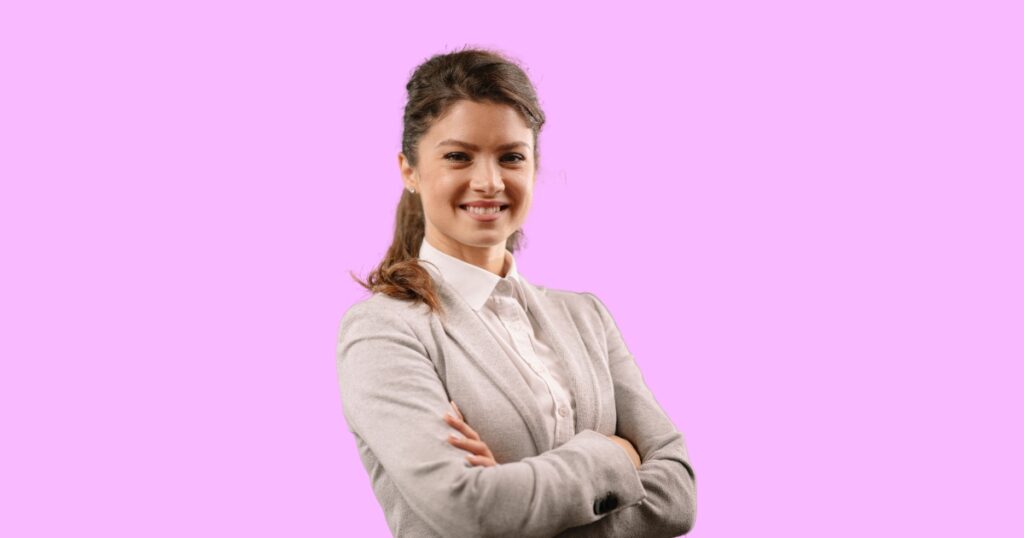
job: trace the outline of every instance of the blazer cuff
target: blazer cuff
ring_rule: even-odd
[[[596,497],[590,500],[593,505],[593,512],[596,520],[616,511],[639,504],[647,496],[639,472],[624,449],[604,434],[588,429],[577,433],[575,440],[587,446],[586,450],[601,461],[608,462],[608,465],[598,467],[593,484]]]

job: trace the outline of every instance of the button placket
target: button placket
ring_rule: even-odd
[[[497,295],[499,308],[503,322],[511,335],[515,346],[533,369],[539,373],[544,373],[544,367],[536,360],[536,351],[529,335],[525,328],[523,314],[520,306],[512,295],[507,282],[501,281],[498,286],[499,295]]]
[[[508,336],[506,345],[511,347],[520,360],[519,364],[532,371],[547,390],[548,420],[553,423],[552,440],[555,446],[559,446],[572,439],[576,429],[572,410],[571,395],[568,388],[561,385],[561,381],[556,376],[566,376],[561,370],[556,371],[548,367],[547,360],[564,361],[548,343],[535,332],[538,326],[531,316],[526,304],[527,298],[517,286],[518,282],[511,279],[502,279],[497,282],[488,301],[491,319],[504,328],[504,334]],[[551,367],[561,368],[557,363]]]

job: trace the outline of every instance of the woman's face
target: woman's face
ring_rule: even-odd
[[[399,153],[399,162],[406,188],[413,187],[421,197],[425,218],[425,234],[428,241],[441,251],[482,267],[504,260],[505,240],[523,225],[531,204],[536,169],[533,153],[533,132],[516,110],[508,105],[461,100],[452,105],[443,117],[435,121],[418,143],[419,164],[413,169],[403,154]],[[478,216],[466,209],[465,204],[482,201],[499,202],[503,208],[497,214]]]

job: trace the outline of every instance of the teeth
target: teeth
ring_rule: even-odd
[[[466,210],[475,214],[493,214],[498,213],[501,209],[498,205],[490,208],[484,208],[472,206],[467,206]]]

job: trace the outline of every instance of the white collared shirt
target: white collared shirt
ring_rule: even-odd
[[[420,245],[419,259],[436,264],[436,269],[428,264],[420,264],[434,274],[439,270],[441,276],[465,301],[477,314],[507,353],[516,358],[514,364],[530,387],[543,415],[546,429],[552,434],[553,449],[575,437],[575,403],[569,390],[569,378],[561,357],[537,335],[542,333],[535,318],[530,312],[536,305],[530,305],[522,286],[525,278],[518,273],[513,254],[505,249],[507,273],[504,278],[438,250],[424,238]]]

